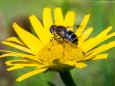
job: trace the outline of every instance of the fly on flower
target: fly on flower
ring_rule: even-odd
[[[54,35],[54,38],[58,38],[56,37],[58,36],[63,39],[64,42],[64,38],[65,39],[70,42],[76,45],[78,44],[78,39],[76,34],[72,31],[67,29],[67,27],[61,26],[52,25],[50,28],[50,32]],[[78,26],[72,26],[75,27],[79,27],[81,25],[76,25]]]
[[[64,45],[65,41],[65,40],[75,45],[78,45],[78,38],[76,34],[74,33],[75,32],[70,30],[67,28],[72,27],[77,28],[81,26],[79,25],[64,27],[66,26],[61,26],[57,25],[59,26],[55,25],[52,25],[50,28],[51,35],[52,34],[55,36],[53,37],[55,42],[56,40],[61,39],[62,39],[63,43],[63,55],[64,57],[64,53],[65,49],[64,51],[65,47],[65,43]],[[51,47],[50,46],[49,51],[52,46],[53,46],[54,42]],[[84,51],[83,54],[85,55]],[[59,35],[59,39],[58,37]]]
[[[55,8],[54,11],[54,21],[56,22],[53,22],[51,11],[51,8],[45,8],[43,12],[43,25],[40,21],[35,15],[30,16],[29,18],[34,30],[37,35],[38,36],[34,36],[32,33],[28,32],[22,28],[16,23],[13,24],[13,27],[19,37],[12,37],[8,38],[4,41],[2,43],[9,46],[13,47],[20,50],[24,51],[25,52],[21,52],[10,50],[0,50],[0,52],[4,52],[6,54],[0,55],[0,58],[7,57],[11,56],[20,57],[20,60],[19,58],[14,60],[9,60],[5,62],[7,66],[9,66],[10,67],[6,70],[10,71],[25,68],[34,68],[33,70],[22,75],[17,79],[15,80],[17,81],[21,81],[32,76],[48,70],[60,71],[61,72],[72,69],[73,68],[83,68],[87,66],[86,61],[93,60],[106,59],[108,56],[108,54],[103,52],[111,48],[115,47],[115,41],[112,41],[106,44],[104,44],[100,46],[98,46],[99,44],[108,39],[115,36],[115,32],[111,33],[109,33],[112,28],[112,26],[110,26],[95,37],[93,37],[89,38],[90,34],[92,33],[93,29],[92,27],[86,28],[86,26],[89,20],[90,16],[90,14],[85,15],[81,23],[79,24],[81,25],[74,33],[72,27],[68,28],[70,29],[68,30],[65,28],[69,26],[74,26],[75,17],[75,13],[72,11],[68,11],[65,17],[64,18],[60,8]],[[68,41],[64,43],[65,47],[64,56],[63,55],[63,43],[58,40],[52,45],[53,41],[50,42],[51,38],[54,37],[54,34],[60,36],[61,39],[65,39],[68,40]],[[49,50],[48,50],[50,46],[52,46],[49,53]],[[85,57],[83,53],[83,52],[87,53]],[[70,41],[73,45],[70,46]],[[53,27],[54,29],[51,28]],[[50,31],[49,29],[50,27]],[[73,34],[73,38],[72,36]]]

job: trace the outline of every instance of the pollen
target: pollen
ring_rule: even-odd
[[[84,58],[85,56],[81,50],[77,45],[71,44],[71,43],[67,41],[57,40],[52,40],[52,41],[43,47],[39,52],[38,57],[40,57],[39,60],[40,58],[43,62],[52,64],[53,63],[57,60],[59,61],[58,64],[62,64],[67,61],[76,61],[76,62]]]

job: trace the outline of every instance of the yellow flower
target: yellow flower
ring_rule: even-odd
[[[85,15],[80,25],[80,26],[75,33],[77,35],[79,42],[78,40],[78,45],[71,44],[71,43],[67,41],[57,40],[52,39],[53,35],[51,34],[49,29],[51,25],[61,25],[66,27],[68,26],[74,26],[75,14],[73,11],[70,11],[66,13],[65,19],[64,19],[60,8],[58,8],[54,9],[54,24],[51,14],[51,9],[49,8],[45,8],[43,12],[43,26],[40,22],[35,15],[30,16],[29,18],[35,32],[36,32],[37,36],[37,37],[30,33],[26,31],[15,23],[13,25],[14,30],[15,30],[19,37],[11,37],[2,42],[4,44],[18,49],[23,51],[25,52],[20,52],[4,50],[0,50],[0,51],[6,53],[2,55],[1,54],[0,58],[10,56],[17,56],[21,58],[19,59],[6,61],[6,65],[10,66],[7,70],[9,71],[23,68],[32,67],[34,68],[34,70],[20,76],[17,80],[17,81],[21,81],[36,74],[38,74],[47,70],[64,71],[69,70],[73,68],[83,68],[87,66],[84,62],[88,60],[93,60],[106,59],[108,55],[109,54],[103,53],[101,53],[113,47],[115,47],[115,41],[110,42],[101,46],[97,47],[100,43],[114,36],[115,36],[115,32],[111,33],[108,32],[112,29],[112,26],[110,26],[95,37],[90,37],[92,38],[87,39],[92,32],[94,28],[90,27],[85,30],[84,30],[88,22],[90,15],[90,14]],[[69,30],[74,30],[72,29],[74,28],[70,27]],[[63,48],[63,43],[66,46],[64,47]]]

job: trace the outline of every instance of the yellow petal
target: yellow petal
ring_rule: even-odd
[[[24,54],[22,53],[14,52],[11,52],[4,54],[0,56],[1,57],[11,56],[15,56],[26,57],[32,57],[33,55]]]
[[[23,45],[25,44],[17,37],[9,37],[11,38],[7,38],[6,41],[10,41]]]
[[[106,40],[114,36],[115,36],[115,32],[114,32],[110,34],[103,38],[105,39],[102,40]],[[89,50],[88,54],[92,53],[94,50],[94,49],[90,51]]]
[[[8,71],[10,71],[23,68],[25,67],[19,65],[18,66],[14,66],[6,69]]]
[[[20,27],[15,23],[14,22],[13,26],[16,32],[21,39],[33,52],[38,53],[39,51],[43,46],[43,45],[40,41],[40,40],[30,33],[26,31]]]
[[[15,52],[10,52],[5,54],[4,54],[0,56],[0,58],[10,56],[18,56],[18,57],[26,59],[32,62],[43,63],[37,58],[36,57],[36,56],[26,54]]]
[[[7,52],[11,52],[13,51],[4,50],[0,50],[0,52],[9,53]]]
[[[4,44],[15,48],[29,53],[32,54],[36,54],[33,52],[29,49],[20,45],[8,42],[4,41],[2,43]]]
[[[51,14],[51,8],[44,8],[43,15],[43,22],[45,29],[48,29],[49,31],[50,26],[53,25],[53,22]]]
[[[29,67],[34,67],[38,66],[38,64],[27,60],[9,60],[11,61],[7,61],[4,63],[8,66],[16,66]]]
[[[65,64],[79,68],[83,68],[87,66],[87,64],[81,62],[77,63],[74,61],[65,61],[67,62],[62,62]]]
[[[28,67],[35,67],[39,65],[36,64],[12,64],[12,66],[17,66]]]
[[[76,62],[74,61],[70,61],[66,60],[68,61],[63,62],[63,64],[68,64],[66,65],[74,66],[75,63],[76,65]]]
[[[99,55],[95,55],[97,56],[91,60],[98,60],[103,59],[107,59],[108,55],[109,54],[97,54]]]
[[[81,62],[74,64],[76,66],[74,67],[81,68],[81,69],[87,66],[87,64]]]
[[[84,40],[88,38],[91,33],[92,33],[93,29],[91,26],[90,28],[89,28],[81,35],[79,39],[78,44],[82,44],[84,41]]]
[[[88,51],[95,47],[97,45],[104,41],[104,39],[109,31],[113,28],[111,26],[109,27],[105,30],[95,37],[93,41],[89,43],[84,46],[83,51],[87,52]]]
[[[51,25],[53,25],[53,22],[51,12],[51,8],[44,8],[43,15],[43,22],[46,33],[44,33],[48,36],[44,37],[46,38],[44,39],[48,41],[45,43],[48,43],[53,35],[51,34],[50,29]]]
[[[66,27],[70,26],[68,29],[72,31],[73,29],[73,27],[70,27],[73,26],[74,26],[75,18],[75,13],[72,11],[70,11],[66,14],[64,22],[64,26],[68,26]]]
[[[54,21],[56,25],[64,25],[64,20],[62,12],[60,8],[55,8],[54,11]]]
[[[85,15],[85,16],[80,25],[80,26],[75,33],[78,37],[81,36],[81,35],[87,24],[89,20],[90,16],[90,14],[89,14]]]
[[[114,36],[115,36],[115,32],[112,33],[106,36],[103,40],[106,40]]]
[[[45,29],[37,18],[37,17],[33,15],[34,16],[30,16],[29,18],[32,25],[34,29],[34,30],[38,36],[40,40],[41,40],[43,44],[46,44],[50,41],[51,35],[52,37],[51,33],[50,33],[48,28],[46,29]]]
[[[112,33],[103,38],[103,41],[108,39],[114,36],[115,36],[115,32]],[[87,54],[91,54],[95,49],[92,50],[87,53]]]
[[[84,50],[85,47],[84,46],[90,43],[92,43],[92,42],[94,39],[94,37],[93,37],[89,39],[80,44],[79,42],[78,46],[81,47],[81,48],[84,52],[85,48]]]
[[[29,61],[25,60],[9,60],[11,61],[6,61],[5,64],[9,66],[10,66],[16,63],[27,63]]]
[[[17,79],[16,80],[16,81],[20,81],[19,82],[23,80],[32,76],[38,74],[47,70],[47,68],[41,68],[43,69],[35,70],[34,70],[25,74],[24,74]]]
[[[93,28],[91,27],[87,29],[86,29],[82,35],[84,36],[84,40],[88,38],[92,32],[93,30]]]
[[[105,44],[91,51],[95,51],[91,54],[89,55],[92,56],[93,56],[100,53],[105,51],[111,48],[115,47],[115,41],[111,41],[113,42],[109,42],[108,44]]]

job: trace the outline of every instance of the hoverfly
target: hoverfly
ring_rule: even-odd
[[[72,31],[67,29],[69,27],[66,27],[59,25],[60,26],[56,25],[52,25],[50,28],[51,35],[52,34],[55,36],[53,37],[58,39],[57,36],[58,36],[64,40],[62,41],[66,40],[75,45],[78,45],[78,38],[76,34]],[[78,28],[82,25],[78,25],[74,26],[70,26],[70,27],[74,27]],[[87,54],[85,52],[81,52],[85,55]],[[63,54],[64,56],[64,51]],[[53,47],[53,44],[52,45]],[[64,48],[64,45],[63,46]],[[50,50],[50,49],[49,48],[49,50]]]
[[[78,39],[76,35],[73,31],[67,29],[67,27],[62,26],[52,25],[50,28],[51,35],[52,34],[53,34],[55,38],[56,36],[57,35],[64,40],[64,39],[72,43],[73,44],[78,45]],[[81,25],[76,25],[78,26],[74,26],[72,27],[77,27],[77,28]]]

